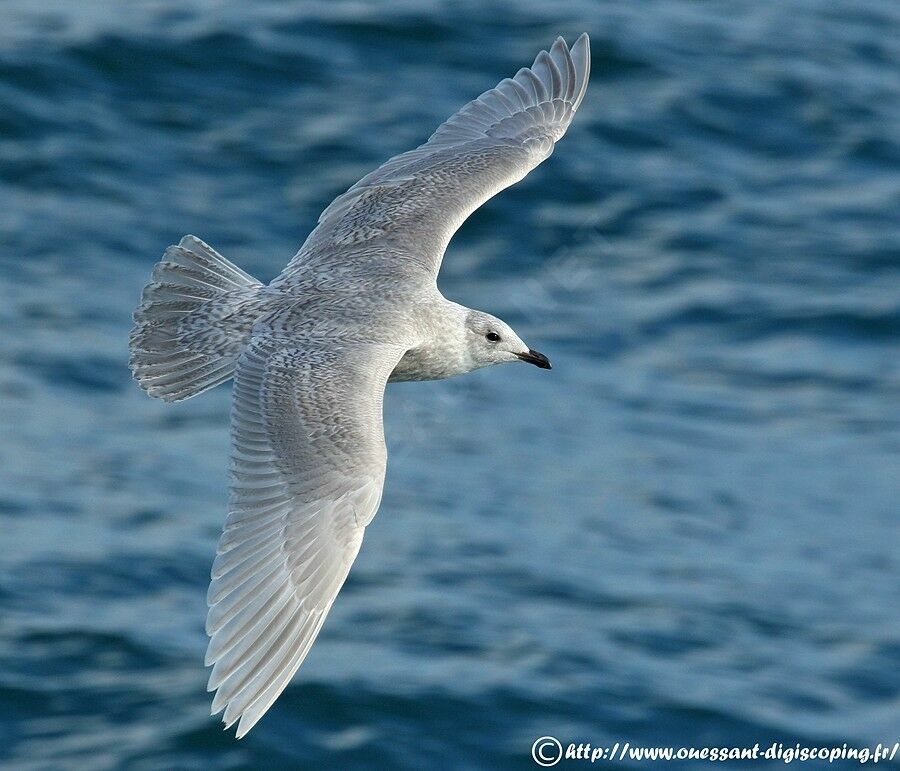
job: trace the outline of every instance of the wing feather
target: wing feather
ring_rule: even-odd
[[[549,51],[541,51],[530,68],[524,68],[466,105],[439,127],[424,145],[389,160],[334,200],[321,214],[317,227],[272,286],[288,293],[301,274],[316,271],[324,274],[338,262],[345,271],[359,264],[370,276],[380,268],[390,276],[399,259],[415,263],[436,277],[447,243],[464,220],[486,200],[522,178],[551,154],[555,143],[563,136],[583,99],[590,73],[589,39],[583,34],[570,50],[562,38],[558,38]]]
[[[312,645],[360,547],[365,526],[372,520],[380,501],[386,462],[381,412],[382,396],[388,376],[405,351],[397,346],[366,344],[337,346],[294,340],[288,343],[271,335],[254,337],[237,365],[232,413],[232,480],[230,510],[211,572],[207,632],[211,637],[205,661],[212,667],[208,688],[216,691],[212,706],[213,714],[223,710],[226,727],[239,721],[238,738],[250,730],[288,683]]]

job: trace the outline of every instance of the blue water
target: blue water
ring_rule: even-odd
[[[0,758],[11,768],[529,768],[534,738],[676,746],[785,744],[870,746],[900,740],[900,367],[900,7],[894,0],[749,2],[446,2],[414,0],[388,4],[171,0],[128,4],[7,1],[0,4],[0,600]],[[421,142],[451,111],[526,63],[559,33],[571,40],[585,29],[592,35],[594,66],[589,98],[549,162],[475,214],[452,242],[440,281],[448,297],[499,314],[555,363],[552,372],[512,365],[441,383],[392,385],[385,407],[390,458],[385,498],[345,589],[297,680],[247,739],[237,742],[208,716],[203,630],[207,577],[227,503],[227,386],[175,407],[150,400],[130,380],[126,362],[130,315],[162,249],[191,231],[264,280],[278,274],[330,199],[389,156]]]

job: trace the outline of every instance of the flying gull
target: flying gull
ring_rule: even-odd
[[[226,728],[238,722],[236,737],[245,736],[280,695],[310,650],[360,548],[365,530],[379,508],[386,466],[382,406],[387,382],[441,379],[502,362],[524,361],[549,370],[549,359],[527,346],[503,320],[445,299],[435,282],[448,241],[467,217],[485,201],[522,178],[551,154],[585,96],[590,66],[589,39],[583,34],[570,49],[561,37],[532,63],[463,107],[418,148],[392,158],[333,201],[294,258],[276,279],[265,286],[191,234],[167,249],[144,290],[130,339],[132,373],[149,395],[170,402],[188,399],[233,377],[231,480],[229,510],[212,569],[207,623],[212,715],[224,710]]]

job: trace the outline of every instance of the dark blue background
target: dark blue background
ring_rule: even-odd
[[[900,740],[900,572],[898,568],[898,328],[900,324],[900,7],[894,0],[749,2],[458,2],[343,3],[190,1],[43,3],[7,0],[0,7],[0,525],[0,753],[14,768],[531,767],[530,743],[544,733],[569,741],[671,745],[868,744]],[[324,632],[294,683],[249,737],[238,744],[209,717],[203,663],[206,582],[226,504],[228,387],[173,408],[148,399],[128,378],[127,335],[140,290],[165,246],[192,231],[265,281],[281,270],[331,198],[391,155],[416,145],[461,104],[529,62],[560,33],[571,41],[583,30],[594,40],[592,87],[568,135],[545,165],[473,216],[450,247],[440,285],[447,296],[505,317],[555,368],[501,367],[450,382],[392,386],[387,399],[389,470],[384,503]]]

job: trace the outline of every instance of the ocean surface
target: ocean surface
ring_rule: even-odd
[[[184,0],[125,3],[6,0],[0,5],[0,742],[0,764],[11,769],[530,768],[533,740],[681,747],[772,745],[873,747],[900,741],[900,5],[895,0],[447,2],[223,2]],[[207,711],[204,627],[208,574],[227,505],[228,386],[174,407],[147,398],[129,378],[127,344],[133,308],[165,246],[192,232],[265,281],[280,272],[332,198],[388,157],[418,144],[459,106],[529,62],[560,33],[571,41],[584,30],[593,38],[593,78],[583,109],[549,161],[475,214],[450,245],[440,282],[446,296],[506,318],[555,368],[501,367],[446,382],[390,386],[385,409],[390,458],[384,502],[321,636],[293,684],[246,739],[236,742]],[[801,768],[851,768],[855,763],[806,762]],[[629,759],[602,768],[647,768]],[[783,761],[739,765],[776,769]]]

